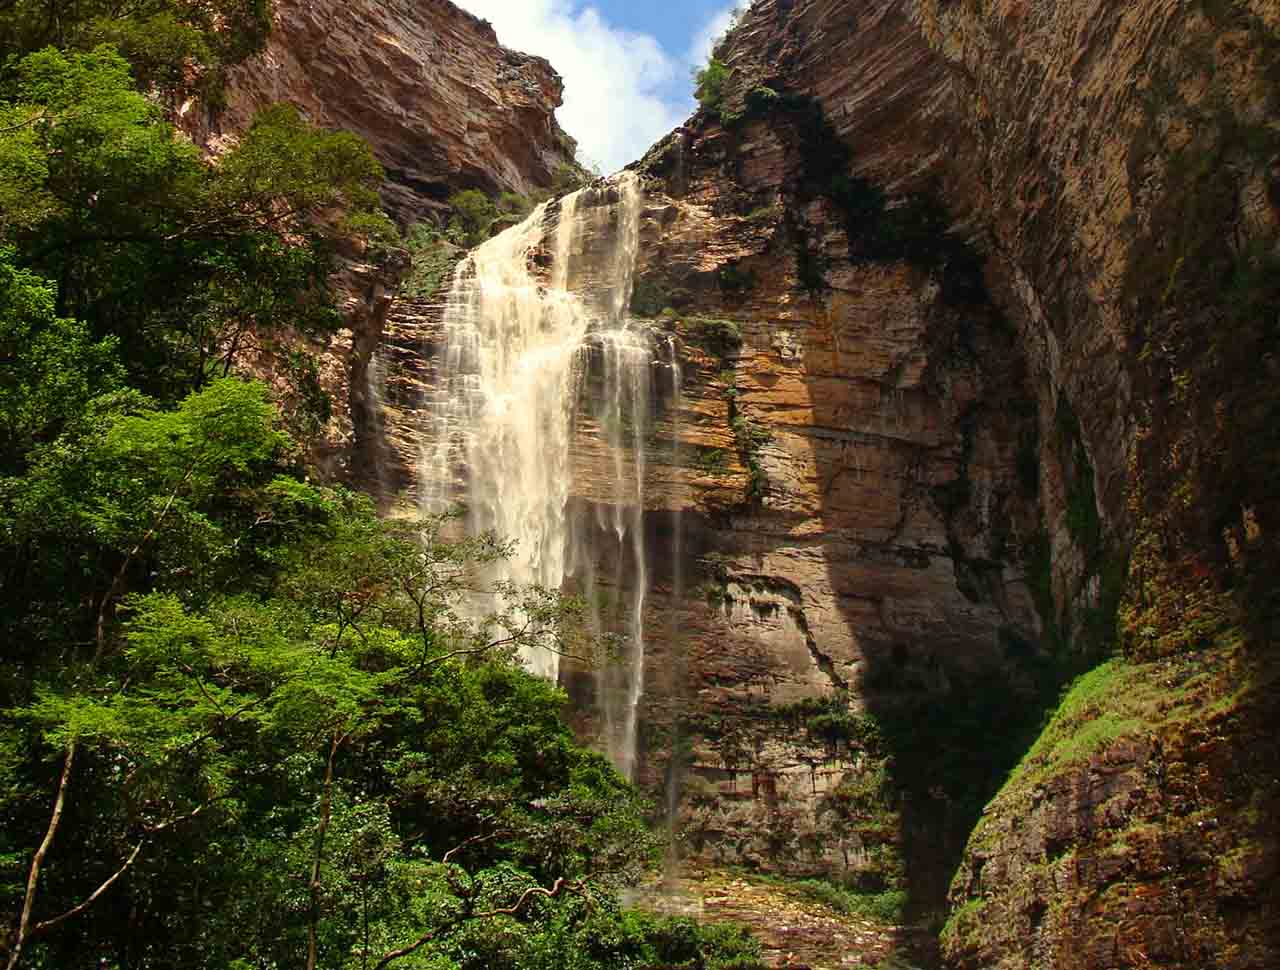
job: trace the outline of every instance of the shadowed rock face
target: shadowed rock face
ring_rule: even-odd
[[[508,191],[524,194],[550,186],[557,168],[573,161],[575,146],[555,122],[554,111],[561,104],[562,81],[546,60],[503,48],[488,23],[442,0],[275,0],[275,26],[266,51],[232,73],[225,107],[207,131],[210,139],[244,130],[256,109],[275,102],[293,103],[320,127],[353,131],[367,140],[389,175],[385,200],[402,224],[417,220],[461,188],[478,188],[490,194]]]
[[[1039,648],[1062,679],[1110,642],[1117,604],[1123,672],[1075,709],[1066,707],[985,813],[951,891],[956,918],[944,938],[951,963],[960,967],[1265,966],[1277,961],[1276,746],[1260,740],[1274,731],[1278,494],[1267,470],[1276,462],[1274,363],[1280,295],[1274,283],[1280,226],[1275,203],[1280,17],[1268,3],[869,3],[760,1],[720,54],[736,70],[721,113],[735,124],[699,123],[648,160],[676,195],[700,202],[714,221],[774,202],[759,188],[772,182],[809,250],[796,274],[828,284],[817,302],[837,322],[857,319],[849,309],[879,294],[878,330],[862,329],[857,342],[866,355],[903,314],[867,281],[867,260],[946,283],[957,260],[908,246],[905,260],[889,259],[863,185],[821,188],[830,170],[788,164],[787,123],[761,88],[812,95],[846,151],[838,171],[876,184],[900,214],[915,192],[929,193],[981,255],[985,289],[1015,336],[1000,347],[971,318],[960,330],[980,361],[975,399],[1006,417],[985,432],[1023,454],[1034,509],[1011,530],[1037,611]],[[904,690],[886,697],[873,665],[853,689],[887,730],[904,800],[896,825],[911,870],[914,844],[948,849],[912,827],[923,800],[910,765],[931,764],[946,795],[946,759],[929,760],[892,724]],[[689,273],[752,267],[770,301],[804,304],[775,285],[786,250],[730,246],[714,231]],[[997,632],[1008,648],[995,669],[1015,681],[1029,660],[1006,613]],[[977,488],[933,493],[963,520],[991,506]],[[965,702],[965,690],[935,682],[911,686],[936,701],[926,720]],[[851,400],[836,420],[805,417],[818,427],[855,427],[868,404]],[[937,356],[938,315],[932,316],[932,374],[956,367],[957,355]],[[981,656],[977,621],[948,654]],[[823,525],[851,521],[834,488]],[[981,736],[954,732],[928,741],[972,749]],[[965,470],[990,475],[992,450],[976,449]],[[989,717],[986,734],[993,743],[1018,722]],[[753,783],[751,805],[769,802],[777,786]],[[870,568],[854,585],[874,588],[891,573]],[[912,637],[891,636],[897,656],[911,656]],[[868,519],[875,505],[863,498],[853,516]],[[812,330],[799,342],[811,367]],[[758,296],[737,296],[749,317]],[[697,168],[711,162],[716,177],[698,179]],[[731,299],[706,309],[734,314]],[[980,780],[982,757],[966,763]]]
[[[967,110],[958,116],[973,151],[956,159],[978,182],[976,209],[1001,255],[1003,300],[1022,327],[1029,356],[1078,418],[1083,458],[1093,469],[1099,527],[1113,542],[1084,539],[1077,575],[1096,575],[1106,605],[1116,581],[1105,561],[1122,547],[1130,565],[1118,626],[1125,665],[1107,682],[1063,705],[1043,738],[984,814],[953,885],[954,920],[943,942],[957,967],[1262,967],[1280,963],[1277,747],[1274,696],[1276,674],[1277,492],[1265,469],[1275,467],[1277,443],[1270,430],[1280,410],[1271,355],[1280,335],[1275,269],[1280,223],[1271,192],[1280,148],[1280,13],[1272,3],[1076,2],[1041,5],[1004,0],[979,5],[922,0],[915,15],[926,37],[952,70]],[[1087,614],[1063,629],[1078,644],[1091,624]],[[1067,524],[1086,520],[1068,485]]]

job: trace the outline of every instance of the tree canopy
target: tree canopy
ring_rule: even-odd
[[[129,4],[108,0],[10,0],[0,6],[0,49],[24,55],[50,46],[69,51],[89,51],[100,45],[111,45],[127,57],[142,89],[154,88],[172,97],[185,93],[217,94],[224,69],[263,49],[271,28],[271,0],[133,0]]]

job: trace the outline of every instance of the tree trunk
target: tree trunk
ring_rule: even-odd
[[[335,729],[327,762],[321,805],[321,811],[312,866],[310,885],[309,944],[308,949],[307,970],[316,970],[318,958],[318,927],[320,912],[321,874],[325,839],[330,822],[332,805],[332,792],[335,758],[343,738]]]

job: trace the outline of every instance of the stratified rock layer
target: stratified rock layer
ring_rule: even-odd
[[[1027,575],[1027,540],[1040,529],[1037,457],[1039,401],[1014,329],[986,293],[980,259],[961,233],[949,233],[946,190],[936,179],[940,153],[921,163],[922,113],[941,117],[952,90],[942,67],[919,68],[931,55],[910,22],[883,3],[838,30],[842,58],[866,57],[885,43],[899,53],[844,84],[878,106],[874,156],[849,155],[835,119],[871,138],[872,130],[808,93],[801,68],[775,54],[777,73],[759,77],[786,99],[733,123],[704,114],[655,149],[641,165],[646,191],[633,311],[673,338],[684,370],[679,395],[669,387],[656,409],[645,458],[649,553],[641,781],[682,796],[670,806],[687,848],[708,860],[841,878],[875,891],[901,886],[904,861],[923,894],[940,900],[982,790],[993,790],[1001,760],[972,750],[985,744],[973,712],[1017,721],[1037,691],[1035,671],[1047,654]],[[433,381],[430,356],[439,339],[429,304],[403,304],[390,314],[383,479],[412,501],[419,410]],[[617,469],[596,428],[583,420],[574,449],[572,517],[583,531],[606,519]],[[850,216],[851,178],[875,193],[887,186],[930,223],[919,250],[883,244],[897,217],[881,203],[864,226]],[[603,705],[595,675],[570,668],[564,673],[584,735],[596,734]],[[743,52],[789,24],[786,13],[759,4],[733,43]],[[629,567],[604,558],[593,565],[603,600],[629,602]],[[793,56],[818,59],[811,48],[795,39]],[[815,160],[829,156],[842,167],[815,171]],[[824,712],[828,728],[812,731],[812,716]]]
[[[562,81],[546,60],[501,47],[490,24],[444,0],[275,0],[275,26],[266,50],[232,73],[225,108],[218,112],[209,135],[242,131],[259,108],[278,101],[294,104],[320,127],[353,131],[367,140],[390,177],[385,200],[402,222],[414,222],[461,188],[477,188],[491,194],[507,191],[525,194],[551,186],[558,167],[573,163],[574,145],[555,122],[554,111],[561,104]]]
[[[922,0],[916,13],[926,38],[952,68],[963,93],[962,127],[975,152],[955,160],[976,176],[978,207],[1006,266],[1004,297],[1030,351],[1077,418],[1100,521],[1069,487],[1065,512],[1101,592],[1098,607],[1111,606],[1117,561],[1130,563],[1119,625],[1124,662],[1115,684],[1089,700],[1086,717],[1065,702],[1044,737],[985,813],[953,886],[954,919],[944,945],[959,968],[1260,967],[1280,964],[1280,911],[1276,894],[1278,765],[1274,708],[1278,502],[1272,471],[1280,457],[1273,432],[1280,411],[1272,353],[1280,338],[1275,177],[1280,148],[1280,12],[1272,3],[1061,3],[1034,10],[1015,0],[976,5]],[[1076,644],[1113,617],[1106,608],[1062,629]],[[1113,532],[1124,550],[1096,541],[1098,528]]]

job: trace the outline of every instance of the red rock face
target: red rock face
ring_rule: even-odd
[[[1034,705],[1036,668],[1048,651],[1028,580],[1030,539],[1040,531],[1041,475],[1022,466],[1039,460],[1039,399],[1016,331],[985,292],[980,260],[963,231],[951,234],[942,153],[921,148],[953,94],[948,74],[897,7],[879,3],[851,20],[840,4],[778,5],[758,4],[727,52],[738,80],[726,109],[740,112],[752,87],[772,85],[787,102],[731,125],[704,114],[653,151],[641,166],[646,190],[634,310],[674,337],[683,369],[682,397],[660,400],[645,456],[650,592],[646,600],[647,658],[642,711],[642,782],[667,796],[687,851],[712,861],[842,878],[872,890],[902,886],[904,862],[918,891],[940,900],[979,798],[993,790],[1008,754],[987,756],[986,716],[1011,731]],[[391,309],[384,363],[380,480],[411,503],[421,402],[432,381],[431,349],[438,339],[431,305],[400,303]],[[574,452],[572,513],[584,529],[613,498],[615,465],[590,423],[583,422]],[[885,249],[898,224],[883,204],[855,219],[852,180],[933,222],[908,251]],[[594,673],[569,668],[564,673],[584,736],[599,731],[601,693]],[[602,535],[595,571],[607,600],[627,602],[631,579]],[[949,736],[947,711],[966,711],[968,737]]]
[[[460,188],[478,188],[490,194],[508,191],[524,194],[550,186],[557,168],[573,161],[575,146],[554,121],[554,110],[561,104],[562,80],[545,60],[501,47],[490,25],[444,0],[276,0],[274,32],[264,53],[232,73],[226,107],[209,127],[209,138],[243,130],[256,110],[269,103],[292,102],[320,127],[353,131],[367,140],[389,174],[386,201],[402,222],[415,221]]]
[[[648,602],[650,639],[644,713],[651,785],[683,778],[679,817],[688,850],[709,861],[845,879],[872,891],[901,885],[903,862],[920,890],[940,893],[964,830],[947,828],[963,793],[929,772],[930,757],[903,751],[907,724],[938,710],[990,703],[993,712],[1018,707],[1029,686],[1026,667],[1007,658],[1008,643],[1034,644],[1039,635],[1021,540],[1037,530],[1037,491],[1017,474],[1018,442],[1036,437],[1036,399],[1012,330],[982,292],[963,296],[943,265],[905,258],[862,255],[871,236],[811,181],[811,152],[823,150],[807,126],[820,102],[802,98],[796,107],[728,126],[705,117],[647,157],[649,200],[637,277],[641,295],[672,308],[663,319],[685,348],[685,396],[679,416],[668,416],[652,455],[648,503],[656,509],[651,556],[660,579]],[[588,460],[574,486],[588,502],[606,500]],[[717,347],[718,320],[741,333],[740,347]],[[685,527],[682,551],[670,537],[677,512]],[[662,566],[683,555],[682,576]]]

